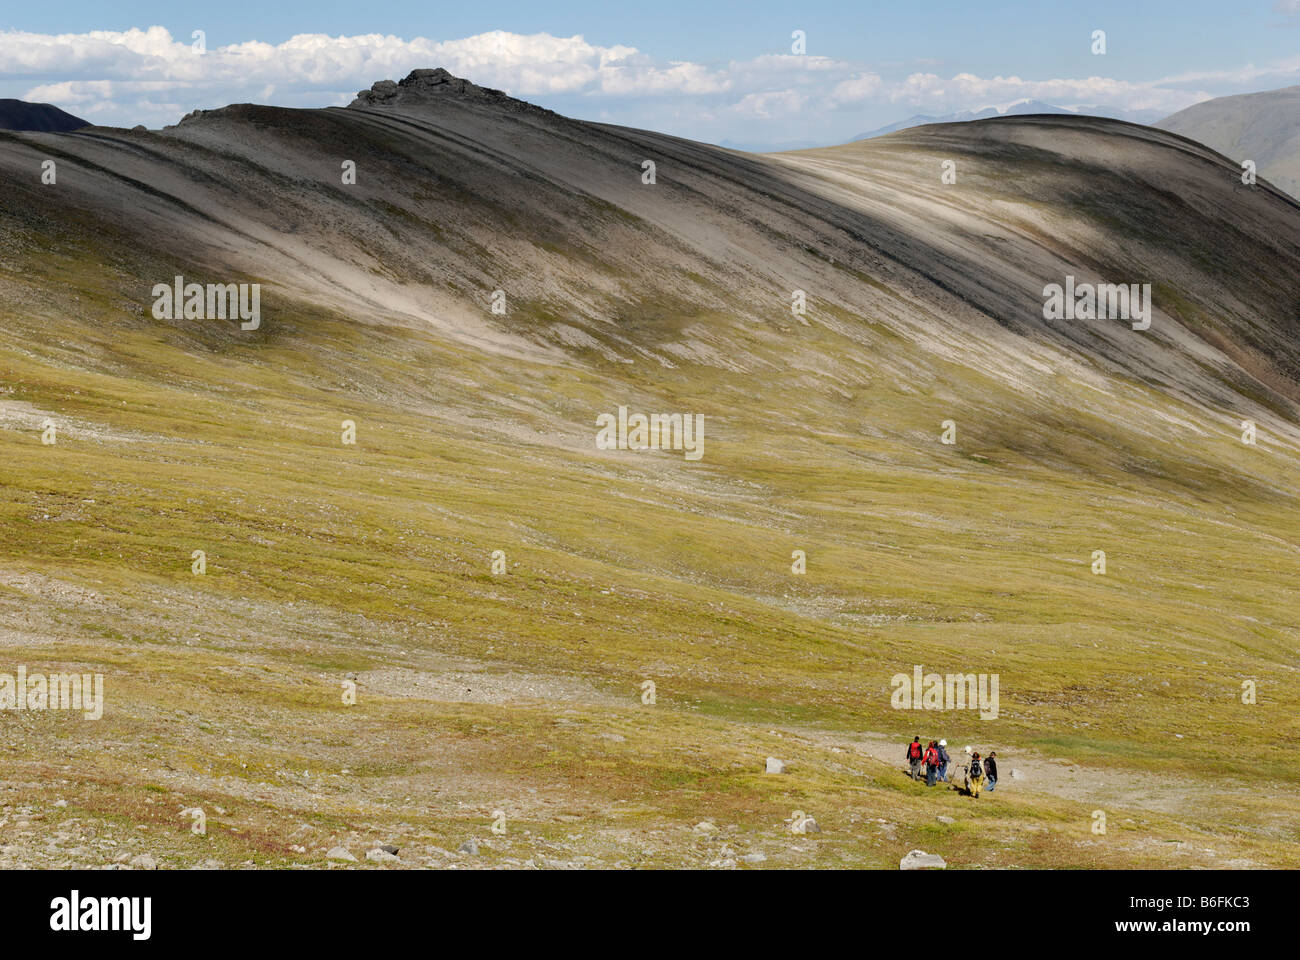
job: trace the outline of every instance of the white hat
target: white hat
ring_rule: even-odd
[[[947,746],[946,741],[947,740],[940,740],[939,742],[939,746],[945,747]]]
[[[972,747],[968,745],[964,747],[964,751],[967,755],[972,753]]]

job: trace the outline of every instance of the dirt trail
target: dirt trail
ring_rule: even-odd
[[[1169,775],[1136,772],[1115,768],[1084,767],[1063,759],[1046,757],[1011,745],[992,747],[998,751],[999,778],[997,791],[1049,795],[1109,809],[1134,809],[1178,816],[1202,812],[1207,802],[1225,795],[1250,793],[1256,797],[1274,799],[1258,785],[1232,781],[1208,785]],[[869,731],[855,736],[828,732],[806,727],[781,727],[777,730],[825,748],[850,748],[905,775],[904,752],[906,742],[898,737]],[[949,754],[958,771],[952,782],[959,783],[966,760],[962,744],[949,744]],[[987,744],[972,745],[987,753]],[[1013,777],[1013,770],[1021,774],[1020,778]]]

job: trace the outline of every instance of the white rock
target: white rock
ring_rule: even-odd
[[[327,854],[327,859],[356,862],[357,858],[350,853],[347,849],[341,846],[336,846],[329,850]]]
[[[709,821],[701,821],[694,826],[693,830],[696,834],[705,835],[716,832],[717,828],[716,825]]]
[[[366,859],[370,861],[391,862],[399,861],[398,857],[382,849],[375,848],[367,852]]]
[[[785,772],[786,768],[786,764],[782,761],[774,757],[768,757],[766,760],[766,768],[765,772],[769,774],[781,774]]]
[[[134,868],[146,870],[157,870],[157,862],[154,857],[148,854],[142,854],[136,856],[130,860],[130,866]]]
[[[766,855],[760,852],[753,852],[745,855],[740,859],[747,863],[754,864],[765,862],[767,859]]]
[[[1024,779],[1024,775],[1021,770],[1014,768],[1011,771],[1011,778],[1017,780]]]
[[[900,862],[900,870],[912,870],[933,868],[942,869],[946,868],[946,863],[940,855],[928,854],[920,850],[911,850]]]

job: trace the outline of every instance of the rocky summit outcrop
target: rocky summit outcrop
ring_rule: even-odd
[[[349,106],[356,107],[388,106],[428,100],[432,98],[452,97],[467,100],[540,109],[514,99],[501,90],[479,86],[468,80],[456,77],[443,67],[429,69],[415,69],[402,81],[382,80],[374,83],[370,89],[359,91],[357,97]]]

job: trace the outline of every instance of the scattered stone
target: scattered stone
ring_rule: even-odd
[[[781,774],[785,772],[786,768],[786,764],[782,761],[774,757],[768,757],[766,760],[766,768],[765,772],[768,774]]]
[[[710,862],[709,866],[713,868],[724,869],[734,869],[737,865],[736,860],[729,858],[716,860]]]
[[[370,861],[384,862],[391,861],[398,861],[399,858],[387,851],[379,848],[375,848],[366,852],[366,859]]]
[[[391,844],[380,844],[377,849],[378,849],[395,856],[399,853],[399,847]]]
[[[148,854],[142,854],[134,857],[130,860],[130,866],[134,868],[146,870],[157,870],[157,862],[155,858]]]
[[[1021,770],[1017,768],[1013,768],[1010,774],[1011,778],[1017,780],[1024,779],[1024,775]]]
[[[946,863],[942,857],[936,854],[928,854],[920,850],[911,850],[900,862],[900,870],[912,870],[936,868],[941,869],[946,868]]]
[[[943,815],[936,816],[938,822],[946,824],[955,824],[955,819],[951,817]]]
[[[341,846],[336,846],[328,851],[327,858],[333,860],[357,862],[357,858],[350,853],[347,849]]]
[[[68,806],[67,801],[63,799],[58,799],[60,800],[55,801],[53,805],[58,808],[63,808]]]
[[[815,819],[811,817],[807,817],[802,822],[802,832],[806,834],[811,833],[821,833],[821,828]]]
[[[767,859],[766,855],[760,852],[753,852],[745,855],[741,857],[741,860],[750,864],[755,864],[765,862]]]
[[[713,833],[717,831],[717,827],[712,822],[706,821],[701,821],[694,826],[693,830],[696,834],[705,835]]]
[[[470,856],[478,856],[479,849],[475,838],[470,838],[458,848],[459,852],[464,853]]]

